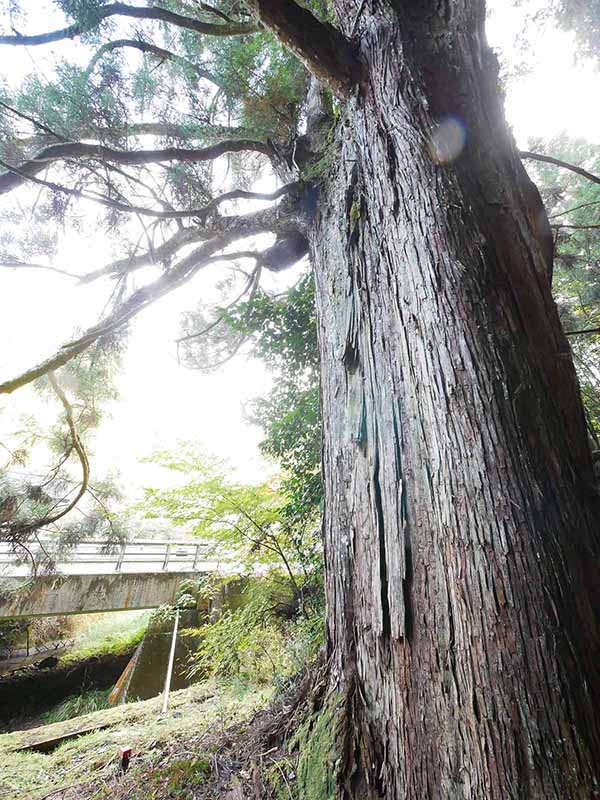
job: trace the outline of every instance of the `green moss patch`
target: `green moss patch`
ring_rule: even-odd
[[[337,797],[338,779],[343,764],[348,733],[347,702],[346,698],[342,693],[334,692],[329,694],[323,707],[300,727],[294,739],[291,743],[291,748],[297,748],[299,753],[297,772],[297,796],[303,800],[333,800]]]
[[[171,800],[182,800],[196,796],[189,787],[203,784],[209,767],[208,742],[218,732],[249,719],[256,710],[267,703],[271,691],[248,689],[242,692],[209,681],[171,694],[169,711],[161,715],[162,698],[124,705],[39,729],[0,736],[0,760],[3,766],[0,779],[0,796],[5,800],[39,800],[54,789],[72,787],[64,798],[83,798],[126,797],[130,800]],[[44,737],[56,736],[95,725],[100,729],[67,742],[47,754],[18,750]],[[119,749],[130,746],[133,750],[129,768],[125,775],[121,775]]]

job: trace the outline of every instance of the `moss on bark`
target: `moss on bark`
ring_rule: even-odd
[[[299,751],[297,775],[297,796],[306,800],[336,800],[340,776],[349,774],[346,769],[346,744],[348,739],[349,723],[347,709],[347,696],[336,690],[328,695],[322,708],[301,725],[292,743]]]

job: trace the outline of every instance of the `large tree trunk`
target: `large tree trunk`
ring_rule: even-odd
[[[546,228],[504,122],[497,87],[497,66],[484,40],[484,3],[333,0],[341,26],[349,36],[359,7],[363,10],[357,25],[366,78],[339,125],[339,149],[326,176],[311,231],[320,324],[326,494],[325,544],[332,694],[338,693],[327,714],[340,717],[328,726],[338,758],[325,784],[339,797],[565,800],[597,797],[600,754],[598,504],[575,373],[550,292],[548,269],[538,231]],[[456,119],[463,121],[467,139],[458,154],[443,136],[457,130]],[[322,796],[304,769],[305,797]]]

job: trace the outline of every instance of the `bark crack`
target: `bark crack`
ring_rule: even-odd
[[[388,593],[388,570],[386,553],[385,530],[385,524],[383,506],[382,492],[379,475],[380,469],[380,460],[378,452],[376,452],[374,468],[373,483],[374,499],[377,517],[377,526],[379,541],[380,591],[382,614],[382,635],[388,639],[391,634],[391,628],[390,605]]]

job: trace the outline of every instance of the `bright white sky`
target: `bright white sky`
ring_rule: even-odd
[[[207,269],[184,288],[167,297],[136,318],[131,327],[130,343],[119,384],[121,395],[95,437],[93,467],[99,475],[109,470],[119,470],[132,497],[144,486],[162,480],[155,467],[140,464],[140,460],[159,448],[176,448],[178,440],[194,441],[231,463],[242,480],[259,480],[276,468],[263,462],[257,447],[262,432],[243,420],[243,404],[268,390],[271,380],[260,363],[238,356],[217,374],[206,375],[177,366],[173,340],[178,334],[181,311],[194,308],[199,298],[210,298],[215,276],[219,274],[219,266]],[[488,26],[489,41],[509,64],[516,58],[515,39],[526,32],[534,49],[527,55],[533,69],[524,77],[512,79],[507,89],[506,112],[519,146],[524,147],[529,137],[551,137],[562,132],[596,141],[600,138],[600,104],[589,99],[600,97],[600,76],[591,63],[576,63],[573,36],[548,27],[542,36],[524,29],[523,9],[498,0],[491,4]],[[89,325],[106,297],[106,285],[95,284],[87,288],[75,287],[69,279],[44,272],[4,270],[0,276],[0,342],[0,379],[8,378],[45,356],[71,335],[75,326]],[[35,67],[43,69],[43,62],[54,50],[77,49],[71,42],[46,48],[0,49],[0,73],[10,71],[11,81]],[[41,424],[53,417],[56,409],[43,407],[31,389],[22,389],[0,403],[0,442],[14,426],[15,410],[34,410]],[[86,271],[111,259],[109,242],[89,241],[74,239],[68,243],[61,266]],[[32,2],[28,28],[34,33],[46,28],[45,2]],[[295,276],[285,275],[279,277],[279,289],[292,282]]]

